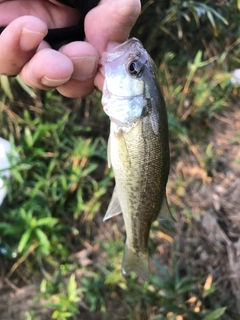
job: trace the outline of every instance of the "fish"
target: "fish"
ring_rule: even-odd
[[[112,166],[115,179],[115,186],[112,197],[103,221],[122,213],[126,229],[126,237],[124,253],[122,264],[122,276],[127,276],[134,272],[144,279],[148,279],[149,273],[149,257],[148,244],[150,231],[153,221],[159,217],[163,219],[172,219],[166,196],[166,186],[169,174],[170,160],[168,125],[167,110],[159,82],[155,64],[139,40],[135,38],[131,38],[107,52],[103,53],[101,62],[102,66],[102,73],[105,78],[103,86],[102,104],[104,112],[110,117],[110,133],[108,141],[108,166]]]

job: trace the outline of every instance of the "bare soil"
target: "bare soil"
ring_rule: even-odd
[[[191,144],[189,153],[183,151],[177,162],[172,168],[169,192],[170,202],[175,203],[177,208],[180,208],[180,216],[177,223],[178,233],[177,238],[180,244],[179,253],[179,262],[188,267],[197,275],[211,276],[218,287],[219,299],[233,305],[240,314],[240,241],[239,237],[240,233],[240,105],[236,106],[230,110],[226,111],[212,122],[212,132],[207,141],[209,151],[206,151],[206,143],[203,148],[201,143]],[[174,178],[182,177],[184,189],[178,190],[174,184]],[[190,219],[192,223],[186,223]]]

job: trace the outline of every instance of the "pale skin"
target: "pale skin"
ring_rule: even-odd
[[[48,43],[43,40],[50,28],[58,28],[69,27],[77,24],[81,17],[81,13],[77,10],[63,5],[54,0],[0,0],[0,26],[7,26],[0,36],[0,74],[5,74],[9,76],[19,74],[21,80],[31,87],[45,90],[56,88],[62,95],[73,98],[82,97],[92,92],[95,86],[101,91],[103,84],[103,77],[99,71],[99,60],[103,52],[126,40],[140,13],[141,7],[140,0],[101,0],[98,6],[92,9],[87,15],[85,19],[85,27],[86,41],[78,41],[70,43],[62,47],[57,51],[52,49]]]

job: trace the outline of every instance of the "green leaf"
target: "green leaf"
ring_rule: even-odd
[[[46,235],[41,229],[37,228],[35,231],[39,241],[40,245],[45,252],[43,253],[48,254],[49,254],[50,248],[50,243]]]
[[[202,58],[202,56],[203,52],[200,50],[199,50],[196,55],[194,61],[194,65],[198,66],[201,62]]]
[[[27,243],[29,240],[32,233],[32,229],[27,229],[29,230],[26,230],[24,234],[22,236],[19,243],[18,248],[18,252],[21,253],[24,249],[25,248]]]
[[[187,285],[191,284],[191,278],[188,276],[184,276],[186,277],[181,278],[176,285],[176,290],[178,290]]]
[[[0,229],[4,229],[2,230],[7,229],[12,226],[10,225],[12,224],[5,222],[0,222]]]
[[[47,218],[42,218],[38,220],[37,219],[36,226],[40,227],[38,226],[46,226],[44,225],[51,227],[52,227],[58,223],[59,219],[51,217],[45,217]]]
[[[72,274],[69,280],[67,289],[68,295],[69,300],[72,301],[76,302],[79,301],[79,297],[77,295],[77,284],[75,278],[75,276],[76,275]]]
[[[40,285],[40,292],[42,293],[46,293],[47,289],[47,280],[45,279],[43,279]]]
[[[189,292],[195,289],[195,284],[188,284],[190,285],[186,285],[183,287],[179,288],[177,292],[179,293],[177,294],[182,294],[188,292]]]
[[[59,319],[64,320],[73,316],[72,313],[68,312],[66,312],[55,310],[57,311],[53,311],[55,312],[53,313],[51,318],[54,319]]]
[[[120,270],[113,270],[108,276],[105,282],[106,285],[118,284],[122,279],[122,274]]]
[[[33,98],[37,98],[37,96],[33,89],[25,84],[20,78],[21,77],[17,76],[16,79],[19,84],[27,94],[31,96]]]
[[[29,128],[30,127],[25,127],[25,130],[24,135],[26,143],[28,147],[32,147],[33,145],[33,139],[32,134]]]
[[[19,183],[21,184],[25,183],[24,182],[23,178],[20,172],[14,169],[14,170],[11,171],[12,175],[14,179],[15,180]]]
[[[220,316],[221,316],[225,313],[226,307],[221,308],[217,309],[206,316],[201,320],[215,320],[220,318]]]
[[[1,88],[9,99],[12,101],[14,98],[12,93],[11,86],[9,82],[9,78],[5,75],[1,74],[0,77],[1,84]]]

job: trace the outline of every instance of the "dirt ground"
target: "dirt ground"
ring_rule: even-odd
[[[177,213],[177,221],[176,225],[178,232],[176,236],[180,244],[179,252],[180,262],[184,265],[189,265],[198,272],[212,275],[220,290],[223,298],[230,297],[240,306],[240,266],[239,262],[240,252],[240,242],[239,238],[240,230],[240,111],[240,105],[236,105],[234,108],[230,108],[216,117],[212,124],[212,132],[209,136],[207,143],[196,142],[190,144],[188,152],[183,150],[177,162],[172,165],[168,190],[169,202],[175,206]],[[17,320],[26,319],[26,312],[34,308],[35,316],[41,320],[50,319],[49,314],[44,314],[44,307],[38,302],[34,302],[33,298],[37,290],[26,270],[20,270],[19,280],[6,279],[3,275],[4,264],[0,262],[0,320]],[[110,319],[100,314],[91,314],[84,310],[77,320],[88,319],[106,320]],[[178,179],[182,180],[179,187],[176,182]],[[186,221],[190,218],[191,222],[186,227]],[[110,320],[114,320],[112,315]]]
[[[195,270],[196,275],[200,274],[211,275],[219,290],[219,299],[231,301],[239,307],[240,314],[240,241],[239,237],[240,233],[240,104],[234,107],[224,112],[221,116],[216,115],[216,119],[212,123],[212,133],[208,139],[208,147],[201,147],[201,143],[191,144],[189,153],[183,152],[176,164],[172,167],[171,180],[181,177],[185,188],[178,191],[174,184],[170,184],[169,196],[170,202],[175,203],[181,212],[177,227],[179,232],[177,236],[180,244],[179,256],[183,258],[181,264],[191,266],[191,270]],[[191,220],[190,229],[182,224],[182,216],[189,216]],[[182,195],[176,197],[176,191]]]

